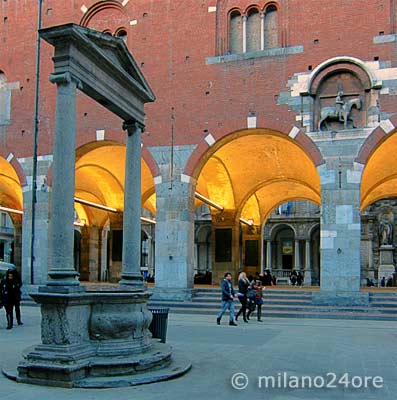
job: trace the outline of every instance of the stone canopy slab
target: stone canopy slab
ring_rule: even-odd
[[[84,93],[127,122],[137,122],[143,125],[144,121],[144,104],[155,100],[154,94],[139,69],[135,61],[129,52],[123,40],[112,36],[71,23],[39,30],[40,37],[55,47],[55,53],[53,58],[55,70],[50,79],[55,80],[64,77],[77,80],[79,89]]]

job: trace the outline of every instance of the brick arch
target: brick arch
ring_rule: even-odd
[[[273,131],[277,134],[281,134],[291,138],[306,152],[313,162],[316,167],[324,163],[325,162],[320,151],[314,142],[307,136],[305,132],[298,128],[290,125],[279,120],[269,120],[264,127],[258,129],[268,130]],[[207,159],[216,151],[234,137],[243,131],[247,131],[247,135],[251,131],[248,129],[243,129],[230,133],[228,133],[216,139],[216,141],[211,148],[204,138],[196,148],[189,159],[183,173],[189,176],[193,176],[198,166],[204,158]]]
[[[0,157],[2,157],[7,160],[11,153],[13,156],[9,163],[12,166],[16,173],[19,179],[21,187],[26,186],[27,186],[26,176],[21,165],[20,164],[17,157],[16,157],[15,153],[6,147],[2,146],[0,146]]]
[[[362,146],[360,148],[357,156],[355,161],[361,164],[366,165],[370,157],[374,152],[383,142],[390,134],[395,132],[397,127],[397,116],[394,116],[389,119],[381,122],[379,126],[374,129],[366,139]]]
[[[104,1],[99,1],[93,4],[82,17],[79,24],[84,27],[88,27],[89,24],[93,17],[102,11],[107,10],[115,10],[120,12],[121,13],[126,15],[124,8],[120,2],[115,0],[108,0]]]

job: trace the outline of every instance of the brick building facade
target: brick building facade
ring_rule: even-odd
[[[107,1],[88,0],[64,2],[42,0],[42,26],[47,27],[71,22],[118,37],[125,42],[156,96],[156,101],[146,106],[146,129],[142,136],[142,196],[143,216],[156,219],[156,227],[144,228],[155,256],[157,296],[189,297],[193,283],[195,251],[195,209],[207,203],[212,223],[211,235],[205,242],[209,247],[213,279],[216,283],[226,269],[237,272],[244,265],[246,240],[257,250],[259,266],[250,269],[269,267],[268,242],[272,240],[265,222],[276,207],[289,201],[304,200],[321,206],[321,213],[315,216],[320,250],[318,265],[321,274],[312,282],[321,284],[323,294],[341,292],[357,293],[364,278],[392,272],[386,259],[394,249],[394,235],[382,244],[378,235],[369,235],[366,226],[372,224],[371,232],[382,230],[382,218],[394,223],[394,208],[386,203],[367,222],[365,210],[374,203],[397,196],[394,159],[397,94],[396,5],[394,0],[353,1],[341,0],[336,2],[287,0],[250,2],[241,0]],[[49,205],[52,182],[52,151],[54,126],[55,90],[47,78],[52,71],[53,49],[44,42],[41,46],[37,178],[34,250],[30,252],[36,65],[37,1],[9,0],[1,3],[0,38],[0,163],[2,170],[0,185],[0,206],[22,211],[25,215],[10,213],[18,242],[14,247],[16,263],[20,260],[25,281],[44,282],[47,270]],[[76,178],[76,197],[122,211],[124,146],[125,140],[122,121],[80,93],[77,97]],[[116,277],[121,268],[117,237],[122,225],[122,213],[94,209],[76,202],[76,222],[85,225],[80,227],[81,241],[80,271],[85,279],[95,280]],[[304,256],[310,249],[311,236],[301,235],[297,229],[298,245],[294,244],[295,267],[305,271],[308,283],[312,283],[310,258]],[[383,262],[372,262],[370,247],[378,251],[383,244],[385,253]],[[156,246],[151,243],[155,231]]]

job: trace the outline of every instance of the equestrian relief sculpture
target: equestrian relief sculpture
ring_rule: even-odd
[[[320,113],[320,119],[318,123],[318,130],[321,131],[325,128],[324,130],[328,130],[328,121],[335,121],[343,124],[344,129],[348,129],[348,122],[351,121],[353,129],[357,127],[354,120],[351,115],[352,109],[355,108],[360,111],[362,107],[362,101],[360,97],[353,98],[346,101],[342,100],[344,95],[343,91],[338,91],[335,101],[335,106],[326,106],[321,108]]]

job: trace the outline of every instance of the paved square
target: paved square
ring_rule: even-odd
[[[227,316],[223,318],[221,327],[216,325],[215,315],[169,315],[168,341],[174,348],[187,354],[193,363],[193,368],[188,374],[178,379],[156,384],[125,388],[92,390],[52,388],[19,384],[0,376],[0,400],[26,400],[35,399],[67,400],[151,399],[184,399],[188,400],[203,399],[331,399],[395,399],[397,391],[397,322],[358,321],[342,320],[287,319],[265,318],[263,324],[253,320],[246,324],[239,322],[239,327],[229,327]],[[39,343],[40,329],[40,312],[38,307],[24,307],[22,311],[25,325],[9,331],[5,330],[5,316],[0,314],[0,365],[9,365],[19,358],[22,350],[31,345]],[[350,377],[381,376],[384,380],[384,389],[359,389],[349,388],[307,389],[279,388],[267,389],[258,387],[258,376],[273,376],[283,384],[284,372],[287,384],[293,386],[292,377],[310,376],[317,379],[317,385],[321,387],[321,378],[330,384],[334,375],[338,378],[347,372]],[[237,373],[245,373],[249,380],[247,388],[243,390],[234,390],[230,378]],[[236,379],[236,385],[245,385],[244,376]],[[354,383],[359,386],[360,380],[356,378]]]

